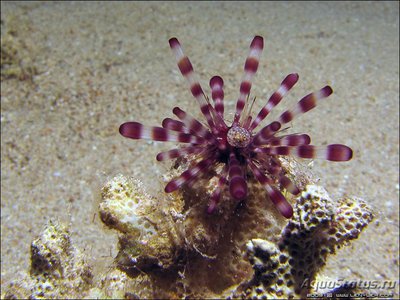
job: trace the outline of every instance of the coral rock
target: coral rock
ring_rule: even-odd
[[[175,229],[175,220],[173,219],[171,211],[181,211],[182,204],[179,199],[171,200],[168,205],[163,205],[163,201],[158,201],[145,192],[140,182],[132,179],[128,179],[121,175],[119,175],[107,182],[102,191],[102,200],[99,206],[101,220],[111,229],[115,229],[120,233],[119,240],[119,253],[116,259],[118,267],[131,275],[135,275],[150,268],[156,267],[166,269],[174,265],[175,261],[175,244],[180,241]]]
[[[332,201],[328,194],[322,187],[314,185],[308,185],[296,203],[294,217],[288,223],[282,233],[282,237],[278,244],[262,239],[253,239],[247,243],[247,255],[255,273],[251,280],[240,285],[232,297],[255,298],[281,298],[304,297],[313,290],[303,283],[315,280],[317,274],[325,264],[329,254],[335,253],[336,249],[357,238],[362,230],[373,219],[373,215],[369,207],[360,199],[345,198],[336,202]]]
[[[300,197],[290,200],[294,205],[294,215],[290,220],[284,219],[253,179],[249,178],[250,189],[246,201],[242,202],[223,197],[217,210],[210,214],[206,213],[209,197],[214,186],[203,183],[211,181],[207,178],[198,180],[198,185],[187,187],[174,193],[156,198],[147,194],[139,181],[119,175],[109,180],[102,189],[102,198],[99,206],[101,219],[108,227],[119,232],[119,253],[105,274],[97,274],[95,283],[90,267],[86,264],[80,251],[72,245],[69,232],[63,225],[50,221],[41,236],[32,242],[31,253],[32,263],[29,277],[11,284],[2,297],[7,299],[18,298],[115,298],[136,299],[183,298],[299,298],[313,292],[313,283],[330,255],[356,238],[373,217],[370,208],[360,199],[346,198],[334,202],[322,187],[312,184],[304,185],[308,181],[304,175],[300,181],[303,191]],[[290,177],[297,168],[290,162],[288,168]]]
[[[3,297],[7,299],[20,298],[32,298],[36,299],[43,298],[81,298],[92,284],[93,275],[91,267],[87,264],[81,251],[76,248],[72,245],[69,232],[66,227],[55,221],[49,221],[40,237],[34,240],[31,245],[31,263],[30,276],[17,284],[13,282]]]

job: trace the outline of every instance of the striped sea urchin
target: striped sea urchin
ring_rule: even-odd
[[[232,124],[228,126],[224,119],[224,104],[223,79],[217,75],[210,79],[211,95],[214,105],[209,100],[196,77],[191,63],[176,38],[170,38],[169,44],[176,57],[179,69],[188,82],[191,92],[198,102],[207,124],[202,123],[178,107],[173,108],[173,112],[179,120],[168,118],[164,119],[161,127],[148,127],[136,122],[126,122],[120,126],[119,133],[125,137],[135,139],[145,139],[185,143],[189,145],[157,154],[157,161],[187,156],[193,161],[193,165],[166,185],[165,192],[170,193],[178,189],[183,185],[192,182],[202,174],[218,169],[218,183],[210,198],[208,213],[213,212],[220,199],[221,192],[227,183],[231,196],[237,200],[244,200],[248,194],[246,179],[250,174],[249,170],[266,190],[272,202],[284,217],[289,218],[293,215],[293,209],[280,190],[284,189],[296,196],[301,190],[286,176],[278,157],[291,155],[303,158],[320,158],[332,161],[349,161],[352,157],[352,151],[348,146],[337,144],[320,147],[310,145],[311,140],[308,134],[283,134],[282,124],[286,124],[298,116],[314,108],[320,100],[329,96],[332,92],[331,86],[327,86],[302,98],[295,106],[281,114],[279,118],[255,133],[258,126],[296,83],[299,77],[296,73],[287,75],[276,92],[275,91],[255,118],[250,115],[251,107],[248,100],[252,84],[252,80],[258,68],[259,60],[264,44],[262,36],[255,36],[250,46],[250,52],[244,65],[244,75],[240,87],[240,95],[237,101],[236,110]],[[223,168],[216,168],[222,164]]]

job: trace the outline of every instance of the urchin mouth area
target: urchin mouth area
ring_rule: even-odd
[[[228,142],[232,147],[243,148],[247,147],[250,144],[251,140],[251,136],[250,132],[246,129],[242,127],[238,126],[232,126],[229,130],[227,134],[227,140]]]

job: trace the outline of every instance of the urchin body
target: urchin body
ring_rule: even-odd
[[[194,164],[180,175],[169,182],[164,189],[168,194],[191,182],[201,175],[217,170],[218,183],[210,198],[207,212],[212,213],[218,204],[224,186],[228,184],[230,195],[237,200],[244,200],[247,195],[247,175],[249,170],[265,189],[270,199],[283,216],[290,218],[293,214],[292,207],[280,191],[284,189],[296,196],[300,191],[286,175],[277,156],[284,155],[291,155],[303,158],[320,158],[333,161],[349,161],[352,157],[352,150],[345,145],[334,144],[323,147],[310,145],[311,140],[308,134],[283,134],[282,125],[290,122],[296,117],[314,108],[320,100],[327,97],[333,92],[329,85],[305,96],[292,108],[283,112],[277,120],[265,126],[259,131],[255,130],[284,96],[296,83],[299,77],[295,73],[287,75],[276,92],[274,92],[260,112],[253,118],[248,100],[254,75],[258,68],[260,56],[264,45],[263,38],[256,35],[250,46],[250,51],[244,66],[244,74],[240,87],[240,92],[233,121],[229,126],[224,120],[224,104],[223,79],[217,75],[210,79],[211,96],[215,105],[209,101],[196,77],[191,63],[176,38],[172,38],[169,42],[172,50],[176,57],[179,69],[188,82],[192,95],[196,98],[207,124],[202,123],[178,107],[173,108],[173,112],[179,120],[168,118],[164,119],[161,127],[148,127],[136,122],[128,122],[121,125],[119,130],[122,136],[134,139],[149,139],[157,141],[167,141],[185,143],[189,145],[157,154],[158,161],[186,156],[193,159]],[[217,167],[221,164],[225,165],[222,169]]]

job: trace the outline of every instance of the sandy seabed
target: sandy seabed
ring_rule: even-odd
[[[260,108],[286,75],[292,72],[299,73],[300,79],[294,90],[272,114],[276,116],[304,95],[329,83],[335,92],[317,108],[293,122],[295,132],[309,132],[316,146],[342,142],[354,150],[354,159],[348,163],[313,162],[315,172],[321,178],[321,182],[333,196],[356,195],[366,200],[375,209],[376,219],[351,246],[340,250],[323,271],[331,277],[367,280],[398,280],[399,265],[399,2],[327,2],[323,3],[227,2],[136,2],[108,3],[64,2],[58,3],[36,2],[1,2],[1,36],[11,33],[37,70],[31,80],[5,79],[1,82],[1,287],[28,269],[30,242],[40,233],[48,218],[56,218],[69,224],[77,246],[84,249],[97,269],[101,270],[109,265],[116,253],[116,236],[101,225],[97,213],[100,188],[106,179],[120,173],[140,179],[154,195],[163,191],[162,175],[169,167],[170,163],[156,163],[155,154],[170,147],[166,144],[123,139],[118,132],[119,124],[132,119],[150,125],[158,125],[164,117],[172,117],[172,107],[178,106],[198,116],[199,110],[176,66],[167,41],[173,36],[178,37],[208,92],[208,80],[214,75],[223,76],[225,83],[226,111],[233,112],[248,46],[254,35],[262,35],[265,40],[264,51],[252,91],[257,98],[256,107]]]

